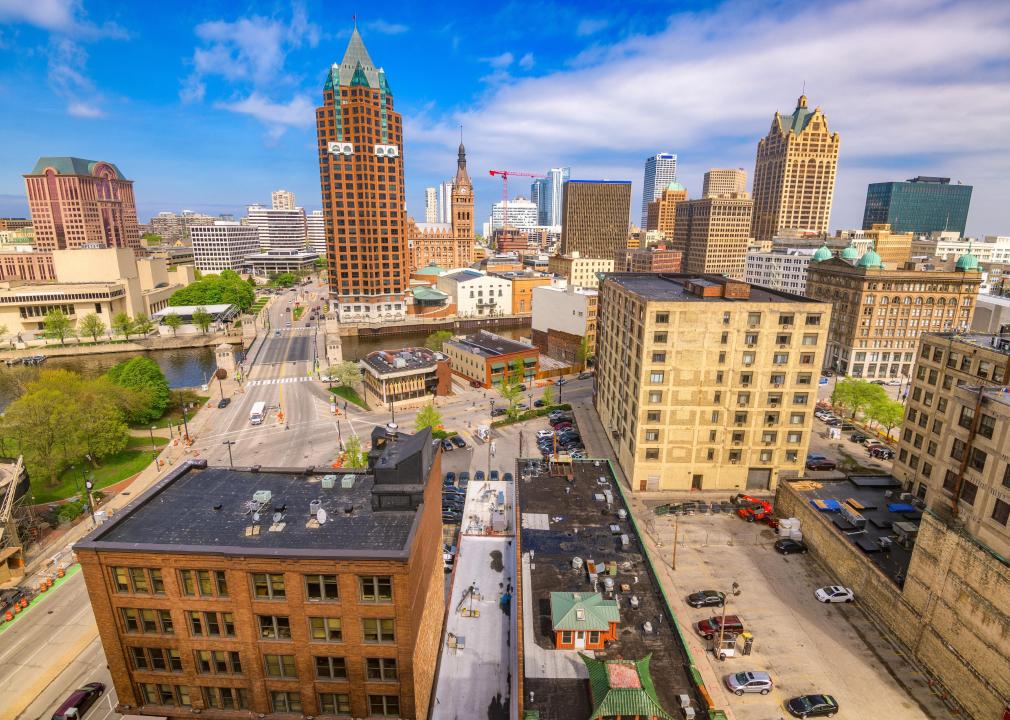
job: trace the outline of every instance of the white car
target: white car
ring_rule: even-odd
[[[889,386],[898,386],[902,385],[902,380],[898,378],[892,378],[887,380],[885,384]]]
[[[537,439],[547,438],[551,438],[555,435],[554,431],[544,429],[537,432]]]
[[[823,603],[848,603],[854,601],[854,595],[851,589],[841,586],[827,586],[816,590],[815,593],[817,600]]]

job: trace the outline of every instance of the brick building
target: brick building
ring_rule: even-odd
[[[646,223],[644,230],[655,230],[661,232],[668,241],[673,238],[676,221],[676,205],[688,199],[688,191],[681,183],[672,182],[662,192],[660,196],[648,204]]]
[[[684,272],[706,274],[720,274],[739,280],[744,278],[746,271],[746,257],[750,236],[750,224],[752,201],[746,193],[734,195],[724,195],[677,203],[676,208],[677,217],[672,246],[684,254]]]
[[[615,255],[614,272],[657,272],[678,273],[682,271],[683,261],[683,252],[669,248],[652,246],[645,248],[631,248],[618,251]]]
[[[585,258],[612,258],[616,250],[627,246],[628,223],[631,195],[631,181],[604,181],[570,180],[564,184],[562,230],[560,252],[563,256],[578,253]]]
[[[367,470],[335,475],[300,469],[212,469],[203,461],[191,461],[177,468],[76,546],[122,713],[189,718],[196,712],[211,719],[250,717],[331,716],[425,718],[428,712],[444,610],[444,584],[441,564],[440,457],[428,431],[402,436],[393,427],[373,429]]]
[[[481,330],[471,335],[455,337],[443,344],[443,353],[449,357],[453,372],[486,388],[502,382],[507,373],[511,374],[514,363],[519,362],[522,366],[522,381],[530,385],[539,371],[539,352],[536,347],[502,337],[486,331]]]

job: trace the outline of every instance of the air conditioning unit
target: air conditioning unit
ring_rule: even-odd
[[[374,154],[379,157],[398,157],[399,153],[399,148],[395,145],[387,145],[377,144],[374,148]]]
[[[354,150],[352,143],[344,142],[330,142],[327,149],[330,154],[339,155],[352,155]]]

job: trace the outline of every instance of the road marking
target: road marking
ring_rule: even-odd
[[[245,385],[248,387],[253,387],[269,385],[292,383],[308,382],[314,379],[310,376],[304,376],[302,377],[285,377],[250,381]]]

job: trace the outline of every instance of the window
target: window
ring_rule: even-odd
[[[573,631],[562,631],[561,644],[566,645],[573,643]]]
[[[652,371],[650,374],[650,382],[655,384],[664,383],[665,375],[663,371]]]
[[[807,405],[808,397],[807,393],[794,393],[793,400],[793,405]]]
[[[661,324],[665,324],[669,322],[669,312],[657,312],[655,322]]]
[[[790,413],[790,424],[803,424],[805,420],[805,413]]]
[[[337,575],[305,575],[306,589],[306,597],[311,601],[336,601],[339,599]]]
[[[787,443],[794,444],[800,443],[802,440],[802,432],[794,431],[788,432],[786,437]]]
[[[646,418],[647,422],[660,422],[660,411],[647,411]]]
[[[257,615],[259,625],[260,637],[264,639],[281,640],[287,640],[291,639],[291,633],[289,619],[287,616]]]
[[[209,612],[187,611],[187,617],[192,636],[226,636],[231,637],[235,636],[234,617],[233,612]]]
[[[753,365],[755,360],[755,353],[751,352],[744,352],[742,358],[743,364],[746,366]],[[722,362],[722,360],[719,361]]]
[[[316,677],[320,679],[329,679],[334,680],[343,679],[347,679],[347,671],[344,657],[326,656],[315,656],[315,667]]]
[[[784,314],[779,316],[779,320],[778,325],[784,327],[790,327],[794,325],[794,316],[790,314]]]
[[[190,707],[189,687],[183,686],[165,684],[141,683],[140,688],[145,704]]]
[[[367,658],[366,663],[367,680],[382,681],[397,681],[397,668],[396,659],[392,658]]]
[[[254,573],[252,577],[254,595],[254,599],[263,600],[284,599],[286,596],[284,582],[284,576],[280,574]]]
[[[776,334],[776,344],[781,345],[787,345],[791,344],[792,335],[787,333],[788,334]]]
[[[126,633],[151,634],[174,634],[174,627],[169,610],[151,609],[120,608],[121,615]]]
[[[345,693],[318,693],[320,713],[324,715],[351,715],[351,708],[349,695]]]
[[[651,361],[654,363],[664,363],[666,359],[666,352],[653,352],[651,355]]]
[[[372,695],[368,695],[369,711],[371,715],[386,716],[399,716],[399,700],[397,695]]]
[[[655,332],[653,336],[653,342],[660,344],[662,343],[664,344],[667,342],[668,336],[666,332]]]
[[[266,654],[264,656],[265,672],[267,677],[280,678],[297,678],[297,671],[295,663],[295,657],[290,655]]]
[[[392,602],[392,587],[391,578],[387,576],[373,576],[371,577],[360,577],[361,589],[361,600],[364,602]]]
[[[649,391],[648,396],[648,402],[653,404],[662,402],[662,391]]]
[[[998,499],[996,499],[994,507],[991,516],[993,520],[1002,525],[1006,526],[1010,517],[1010,504]]]
[[[645,460],[659,460],[659,449],[654,448],[650,448],[645,450]]]
[[[773,363],[777,365],[787,364],[789,359],[789,353],[775,353],[773,356]]]
[[[748,317],[747,322],[749,326],[755,326],[760,324],[761,318],[761,313],[756,312],[748,313]]]
[[[340,642],[342,639],[342,626],[340,618],[326,617],[309,617],[310,639],[315,641],[334,642]]]
[[[954,460],[962,460],[966,447],[966,443],[959,438],[955,438],[952,444],[950,455]]]
[[[970,429],[974,420],[974,409],[966,406],[963,406],[959,418],[958,423],[962,428]]]
[[[226,651],[196,650],[194,655],[197,673],[202,674],[242,674],[242,669],[239,652],[233,651]]]
[[[980,419],[977,432],[984,437],[991,439],[995,430],[996,419],[994,417],[983,414]]]
[[[819,326],[821,323],[821,315],[806,315],[806,326]]]
[[[977,487],[974,483],[964,480],[961,487],[960,499],[970,505],[974,505],[977,494]]]
[[[980,472],[984,471],[985,464],[987,459],[987,454],[982,450],[978,448],[973,448],[970,455],[969,464],[970,467]]]
[[[249,703],[248,692],[245,688],[223,687],[204,687],[202,690],[206,707],[219,709],[234,710],[240,710],[249,709]]]
[[[118,593],[147,594],[165,594],[164,585],[160,569],[154,569],[131,567],[112,567],[111,572],[114,592]]]
[[[300,713],[302,709],[300,698],[300,693],[289,691],[270,691],[271,708],[273,712],[284,713]]]
[[[364,642],[371,643],[391,643],[395,642],[394,620],[383,618],[364,618],[362,622]]]
[[[659,439],[659,430],[646,430],[645,435],[645,441],[650,442],[657,442]]]
[[[802,344],[805,346],[817,346],[819,337],[817,334],[804,334],[802,337]]]
[[[135,669],[159,672],[182,672],[183,668],[179,650],[173,649],[130,647],[130,653]]]
[[[196,570],[179,570],[180,586],[183,594],[188,596],[217,597],[228,597],[228,590],[226,576],[224,571]]]
[[[951,493],[953,493],[957,483],[957,474],[950,470],[946,470],[943,486],[943,489]]]

